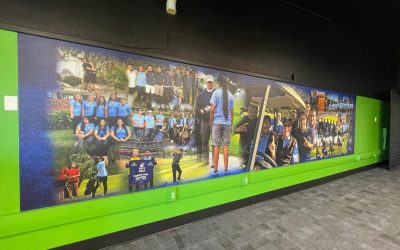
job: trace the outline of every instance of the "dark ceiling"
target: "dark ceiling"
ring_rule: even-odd
[[[391,48],[400,48],[400,1],[396,0],[346,0],[329,1],[307,0],[282,0],[281,2],[290,5],[295,8],[303,9],[311,14],[315,14],[329,21],[335,22],[344,26],[348,29],[367,37],[379,44]]]

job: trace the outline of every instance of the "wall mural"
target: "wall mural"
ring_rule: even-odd
[[[19,55],[20,165],[21,211],[157,188],[252,171],[274,168],[353,153],[354,138],[355,96],[341,93],[273,81],[268,79],[122,52],[23,34],[18,34]]]

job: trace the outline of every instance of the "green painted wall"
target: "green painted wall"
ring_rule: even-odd
[[[0,189],[2,195],[0,207],[0,249],[45,249],[91,238],[199,210],[297,184],[375,163],[387,159],[387,152],[382,150],[382,130],[388,123],[387,118],[388,108],[387,104],[378,100],[357,96],[355,154],[347,156],[292,166],[213,179],[176,186],[94,200],[51,207],[23,212],[19,212],[18,131],[18,114],[14,111],[4,111],[3,102],[3,95],[17,95],[17,33],[0,31],[0,116],[3,132],[6,124],[8,133],[6,133],[1,144],[0,173],[1,178]],[[176,200],[170,200],[170,192],[176,192],[177,196]],[[244,185],[244,178],[248,178],[248,184]]]

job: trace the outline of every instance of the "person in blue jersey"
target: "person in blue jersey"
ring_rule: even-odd
[[[193,130],[194,132],[195,120],[193,116],[193,113],[191,112],[190,111],[189,116],[186,121],[186,123],[188,126],[189,133],[192,134]]]
[[[168,136],[170,141],[173,140],[174,136],[174,128],[177,123],[176,118],[175,118],[173,113],[171,113],[169,118],[168,119],[167,127],[168,131]]]
[[[99,125],[96,126],[94,130],[94,135],[96,139],[96,143],[102,145],[103,145],[107,144],[107,140],[110,135],[110,130],[108,126],[107,127],[106,122],[104,118],[103,118],[99,120]]]
[[[185,127],[184,126],[187,122],[187,118],[186,118],[184,113],[181,113],[181,116],[178,120],[178,122],[177,126],[181,128]]]
[[[142,65],[139,65],[138,67],[138,71],[136,81],[137,95],[137,99],[139,100],[143,100],[146,98],[146,94],[147,78],[146,73]]]
[[[159,113],[157,115],[156,113],[155,120],[155,124],[157,129],[160,130],[162,129],[164,125],[165,117],[163,113],[163,110],[161,109],[159,109]]]
[[[153,181],[154,179],[154,168],[157,164],[157,161],[154,156],[152,156],[150,151],[147,149],[146,149],[142,158],[142,159],[147,161],[151,161],[153,168],[152,173],[153,173],[151,177],[149,183],[150,181],[150,188],[152,188],[154,183]],[[147,188],[147,184],[145,184],[145,188]]]
[[[147,141],[151,141],[152,140],[155,124],[155,118],[154,118],[152,110],[148,110],[146,115],[145,116],[145,138]]]
[[[116,142],[124,142],[128,140],[130,138],[131,134],[131,133],[128,127],[124,124],[122,119],[118,118],[117,121],[117,125],[112,127],[111,130],[111,136],[114,140]]]
[[[276,114],[275,119],[275,123],[273,129],[273,133],[274,131],[275,135],[279,135],[282,134],[283,128],[282,115],[281,111],[277,111]]]
[[[81,95],[77,94],[75,94],[74,97],[74,99],[70,101],[70,117],[72,120],[72,129],[74,134],[76,133],[76,129],[78,125],[82,120],[82,99]]]
[[[231,134],[234,116],[233,107],[234,109],[234,101],[233,96],[228,89],[228,83],[226,77],[219,77],[218,81],[220,86],[219,89],[214,91],[210,101],[211,105],[210,114],[210,123],[212,134],[212,142],[214,146],[214,173],[218,173],[219,151],[221,145],[223,149],[224,165],[224,169],[226,173],[228,170],[228,162],[229,154],[228,150],[230,142],[230,134]]]
[[[95,112],[97,104],[96,103],[92,95],[89,95],[86,100],[86,101],[83,102],[82,116],[84,116],[88,118],[91,123],[94,123],[95,119]]]
[[[108,175],[106,167],[106,161],[104,157],[99,157],[101,158],[96,161],[98,161],[96,165],[97,171],[96,180],[97,178],[96,184],[93,189],[92,194],[92,198],[94,198],[97,190],[100,186],[101,182],[103,186],[103,195],[106,195],[107,193],[108,188],[107,183],[107,177]]]
[[[133,139],[137,141],[141,141],[144,139],[145,129],[145,116],[141,108],[138,108],[136,113],[132,116],[131,120],[131,124],[133,128]]]
[[[94,130],[94,125],[92,122],[91,124],[89,120],[87,117],[83,117],[82,122],[78,124],[76,131],[77,141],[78,144],[81,145],[85,145],[94,142],[94,138],[93,134]]]
[[[121,98],[120,101],[120,105],[118,111],[118,117],[124,121],[124,124],[130,124],[128,123],[129,119],[128,118],[132,111],[131,107],[130,107],[125,98]]]
[[[95,115],[96,124],[98,125],[101,119],[106,119],[107,115],[107,104],[105,100],[104,96],[99,96],[97,102],[96,110]]]
[[[109,124],[111,126],[115,126],[118,118],[118,112],[120,104],[117,97],[115,93],[111,94],[111,95],[107,104],[107,112]]]

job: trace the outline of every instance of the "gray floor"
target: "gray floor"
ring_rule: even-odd
[[[316,187],[232,211],[203,220],[151,235],[135,241],[125,243],[107,249],[274,249],[400,249],[400,169],[392,172],[379,168],[350,176]]]

